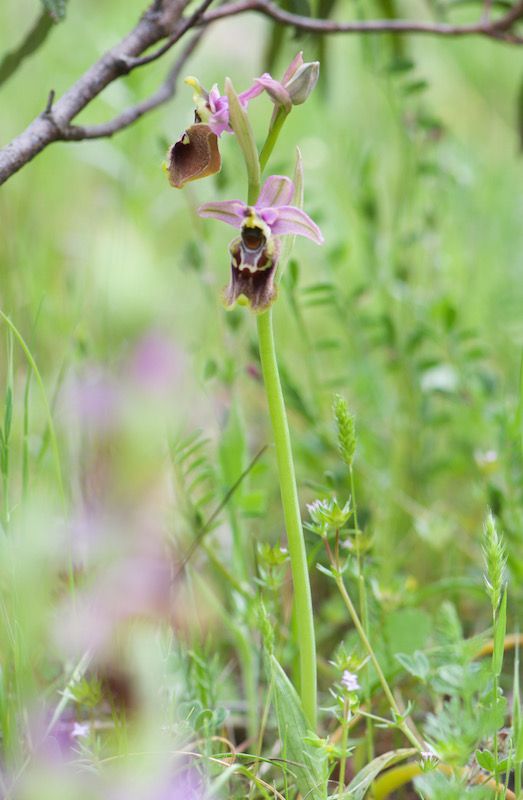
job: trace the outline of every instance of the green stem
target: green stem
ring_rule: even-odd
[[[396,724],[405,736],[417,750],[421,751],[422,747],[419,741],[406,724],[401,718],[401,713],[376,656],[358,616],[355,608],[344,584],[342,576],[338,572],[335,576],[336,583],[359,636],[372,662],[377,674],[384,693],[393,712],[397,720],[401,720]]]
[[[22,497],[25,504],[27,500],[29,484],[29,404],[30,390],[32,371],[28,370],[27,372],[24,393],[23,437],[22,473]]]
[[[340,798],[342,798],[345,786],[345,778],[347,754],[348,734],[349,725],[348,724],[348,720],[349,708],[347,699],[345,698],[343,710],[342,733],[340,746],[341,750],[339,773],[339,780],[338,793]]]
[[[249,600],[249,593],[241,583],[227,567],[223,563],[216,554],[212,546],[209,545],[208,542],[204,541],[201,546],[204,551],[211,562],[216,569],[230,586],[239,594]]]
[[[493,741],[494,757],[494,771],[496,788],[495,789],[495,798],[498,798],[500,794],[500,783],[499,760],[498,733],[496,729],[494,733]],[[494,712],[497,708],[498,696],[498,675],[494,669],[493,680],[493,704]],[[493,620],[493,627],[494,641],[496,638],[497,616],[497,609],[493,608],[492,616]]]
[[[273,122],[270,127],[266,140],[263,146],[259,157],[260,169],[263,172],[271,155],[278,138],[279,134],[288,115],[288,112],[280,105]]]
[[[261,363],[275,443],[282,503],[287,534],[294,589],[294,597],[300,656],[300,691],[304,712],[311,727],[315,730],[317,717],[315,640],[312,603],[306,552],[301,520],[290,437],[284,401],[278,369],[272,325],[272,308],[257,316],[259,344]]]
[[[361,550],[361,532],[359,527],[353,468],[351,463],[349,468],[351,500],[352,502],[355,531],[356,529],[355,539],[357,559],[358,589],[360,616],[367,639],[369,639],[368,609],[365,582],[363,572]],[[367,756],[369,762],[373,760],[374,756],[374,741],[373,724],[371,718],[366,718],[366,734]],[[369,671],[367,668],[366,672],[364,686],[364,694],[368,709],[370,707],[371,696]]]

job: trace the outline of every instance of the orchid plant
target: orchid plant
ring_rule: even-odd
[[[272,324],[272,304],[276,298],[278,273],[296,235],[307,238],[319,245],[324,241],[319,228],[301,208],[302,166],[298,157],[295,181],[284,175],[271,175],[261,187],[261,175],[276,143],[281,128],[292,107],[305,102],[318,80],[319,62],[305,62],[300,52],[293,60],[279,82],[267,72],[255,79],[251,87],[238,96],[229,80],[225,81],[225,94],[221,95],[216,84],[208,93],[194,77],[185,81],[194,89],[195,121],[169,150],[167,169],[171,185],[181,189],[186,183],[218,172],[221,167],[218,139],[225,133],[234,134],[241,148],[246,166],[248,186],[246,202],[239,200],[214,201],[201,206],[198,211],[200,217],[217,219],[237,229],[240,233],[230,244],[231,278],[223,296],[228,308],[237,302],[246,305],[256,314],[261,364],[274,437],[281,494],[293,580],[296,624],[300,648],[300,693],[304,712],[311,728],[315,730],[317,713],[316,682],[316,652],[310,583],[288,423],[278,369]],[[248,114],[249,103],[264,91],[275,104],[264,146],[258,152]]]

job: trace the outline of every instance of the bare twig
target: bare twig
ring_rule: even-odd
[[[90,126],[69,125],[61,131],[61,139],[69,141],[77,141],[109,137],[129,126],[145,114],[167,102],[174,96],[180,71],[187,60],[193,52],[201,39],[205,29],[201,28],[193,37],[180,55],[173,64],[164,81],[154,94],[137,104],[128,108],[120,114],[107,122]]]
[[[129,71],[128,60],[136,57],[161,40],[171,35],[178,25],[188,0],[165,0],[161,4],[155,3],[146,12],[132,31],[118,44],[106,53],[59,99],[55,102],[50,113],[44,112],[31,123],[26,130],[9,143],[6,147],[0,150],[0,184],[4,182],[51,143],[64,139],[63,131],[67,131],[72,120],[110,83]]]
[[[47,102],[43,114],[46,115],[50,115],[52,111],[52,108],[56,94],[54,89],[51,89],[49,93]]]
[[[493,28],[499,31],[507,31],[516,23],[523,18],[523,0],[518,0],[514,6],[505,14],[497,20],[495,20],[490,23]]]
[[[197,25],[205,12],[214,0],[204,0],[194,13],[185,19],[162,46],[152,53],[148,55],[138,58],[130,59],[128,63],[131,68],[134,68],[146,65],[156,60],[162,56],[189,30]]]
[[[412,33],[451,37],[484,36],[514,44],[523,44],[523,36],[519,36],[509,30],[515,23],[523,17],[523,0],[519,2],[506,14],[498,19],[489,21],[482,20],[474,24],[458,25],[428,21],[390,19],[341,22],[307,17],[286,11],[269,0],[240,0],[228,3],[204,14],[200,24],[206,25],[217,20],[249,12],[259,12],[281,23],[306,32],[327,34],[348,33]]]

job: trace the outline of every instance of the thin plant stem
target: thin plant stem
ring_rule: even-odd
[[[32,370],[28,368],[27,372],[24,391],[24,403],[23,426],[23,443],[22,466],[22,496],[24,503],[27,502],[29,483],[29,405]]]
[[[216,554],[212,546],[208,542],[204,541],[200,544],[203,550],[215,568],[222,576],[227,584],[228,584],[240,595],[246,598],[249,598],[249,592],[225,565]]]
[[[367,636],[350,597],[345,586],[343,579],[339,571],[334,574],[337,587],[348,610],[354,625],[361,640],[374,666],[384,693],[395,716],[397,721],[397,726],[417,750],[422,751],[422,745],[406,724],[401,718],[402,716],[389,685]]]
[[[300,693],[305,715],[311,727],[315,729],[317,716],[315,639],[311,593],[306,552],[299,505],[289,430],[276,355],[272,322],[272,308],[257,316],[260,357],[276,450],[281,495],[290,556],[293,581],[296,620],[300,653]]]
[[[11,331],[21,347],[28,362],[34,374],[41,392],[45,412],[47,419],[49,435],[55,463],[57,483],[64,508],[67,506],[62,474],[60,454],[50,406],[47,397],[43,380],[35,361],[29,348],[18,329],[7,315],[0,310],[0,317]]]
[[[498,734],[496,730],[493,737],[494,771],[496,790],[495,788],[495,798],[497,799],[500,794],[500,783],[499,760]],[[497,707],[498,699],[498,676],[496,670],[493,670],[493,705],[494,711]],[[493,607],[492,615],[493,621],[493,627],[494,639],[496,639],[497,615],[497,609]]]
[[[338,792],[340,799],[343,795],[345,784],[345,778],[347,754],[347,749],[349,725],[349,706],[347,698],[345,698],[344,703],[343,710],[342,733],[340,745],[341,752],[339,768],[339,783]]]
[[[7,366],[6,387],[3,430],[1,430],[2,438],[2,476],[3,498],[3,520],[4,530],[7,532],[10,522],[9,475],[10,463],[10,432],[12,420],[13,400],[13,339],[12,332],[8,329],[7,336]]]
[[[514,791],[518,800],[522,797],[522,762],[518,757],[519,741],[521,734],[521,724],[522,726],[521,712],[519,679],[520,672],[519,665],[519,641],[517,641],[515,649],[514,668],[514,685],[513,690],[514,702],[512,719],[513,737],[515,744],[514,783]]]
[[[356,531],[355,538],[357,562],[358,588],[358,594],[361,620],[366,635],[370,642],[369,634],[368,611],[365,582],[363,572],[361,550],[361,532],[359,527],[356,496],[355,492],[353,467],[350,463],[349,470],[350,488],[353,512],[354,526]],[[366,724],[366,733],[367,755],[369,762],[374,758],[374,745],[373,724],[371,719],[367,717]],[[364,694],[367,705],[370,709],[371,694],[370,689],[369,673],[367,669],[366,673],[364,687]]]
[[[262,148],[259,159],[261,173],[265,168],[273,150],[284,123],[289,113],[281,106],[280,106],[271,125],[265,142]]]
[[[271,675],[271,677],[262,714],[261,722],[257,739],[255,753],[257,757],[252,769],[254,775],[257,775],[261,759],[260,760],[263,746],[263,741],[267,725],[272,699],[274,679]],[[254,785],[251,785],[249,796],[249,800],[253,800],[254,794]]]

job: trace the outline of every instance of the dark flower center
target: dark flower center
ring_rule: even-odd
[[[257,250],[266,243],[266,238],[261,229],[257,227],[244,227],[241,232],[241,237],[243,245],[250,250]]]

